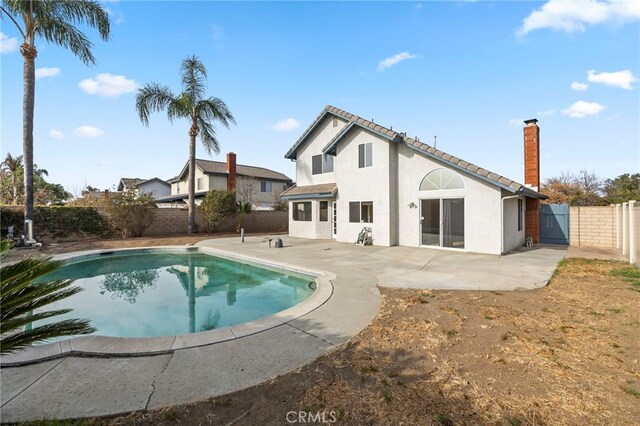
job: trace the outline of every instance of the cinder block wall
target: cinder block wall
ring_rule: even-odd
[[[579,207],[575,206],[570,208],[570,245],[575,246],[602,248],[616,248],[616,237],[615,206],[595,206]]]
[[[186,234],[188,227],[188,209],[164,209],[156,209],[154,220],[145,233],[146,236],[181,234]],[[251,233],[288,232],[288,211],[266,211],[258,210],[246,215],[244,219],[243,226],[246,232]],[[236,232],[237,226],[237,215],[232,215],[224,222],[220,226],[216,232],[223,233],[229,233]],[[196,221],[198,232],[206,232],[206,228],[204,220],[204,216],[201,211],[196,211]]]

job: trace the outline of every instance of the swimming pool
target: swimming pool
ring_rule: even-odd
[[[118,337],[158,337],[203,332],[244,323],[269,316],[292,307],[309,298],[315,292],[315,277],[287,270],[247,263],[212,255],[198,250],[163,250],[141,249],[104,252],[68,260],[63,267],[46,277],[46,279],[75,279],[74,285],[84,289],[75,295],[48,307],[46,309],[73,308],[69,314],[52,318],[51,322],[66,318],[87,318],[96,329],[95,335]]]

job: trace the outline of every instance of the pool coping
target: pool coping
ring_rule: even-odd
[[[102,358],[150,356],[168,354],[180,350],[211,345],[245,337],[266,331],[307,315],[326,303],[332,297],[334,289],[332,281],[338,277],[331,272],[305,268],[275,261],[268,261],[250,256],[239,255],[235,253],[203,246],[186,246],[160,246],[117,249],[102,249],[81,251],[56,255],[51,260],[70,260],[112,252],[143,251],[169,251],[200,252],[227,259],[241,261],[259,266],[286,270],[315,277],[316,289],[313,294],[301,302],[283,311],[248,322],[203,332],[170,336],[146,338],[142,337],[130,338],[93,335],[73,337],[65,340],[28,347],[21,351],[0,356],[0,367],[14,367],[38,363],[69,356]]]

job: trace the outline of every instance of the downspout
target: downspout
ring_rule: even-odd
[[[500,220],[501,236],[501,255],[505,254],[504,253],[504,201],[508,199],[521,198],[523,191],[523,187],[517,190],[517,194],[515,195],[504,197],[501,198]],[[522,212],[518,212],[518,214],[522,214]]]

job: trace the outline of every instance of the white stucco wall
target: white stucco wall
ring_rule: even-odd
[[[420,246],[420,221],[421,199],[442,198],[465,198],[465,251],[482,253],[501,254],[501,237],[500,214],[501,193],[499,189],[480,180],[461,173],[460,174],[465,184],[465,189],[428,191],[420,191],[419,187],[423,178],[431,171],[445,166],[414,151],[403,145],[399,145],[398,153],[399,184],[398,188],[399,244],[405,246]],[[412,203],[416,204],[417,208],[408,207]]]
[[[143,193],[151,193],[156,198],[164,196],[167,196],[171,194],[171,190],[170,186],[154,180],[154,181],[147,182],[140,185],[138,185],[138,190]]]
[[[336,182],[338,186],[337,203],[338,203],[337,240],[343,242],[355,242],[362,227],[371,227],[374,245],[391,246],[390,223],[390,193],[389,189],[390,175],[390,144],[385,140],[362,129],[354,129],[338,143],[335,165]],[[373,201],[373,223],[349,223],[349,202]],[[372,142],[372,167],[358,168],[358,145]]]
[[[329,210],[328,221],[324,222],[319,222],[320,205],[320,201],[327,201],[325,200],[297,200],[289,202],[289,235],[300,238],[319,239],[331,239],[331,210]],[[311,202],[312,208],[312,221],[293,221],[293,203],[297,202]],[[331,208],[331,204],[329,201],[329,209]]]
[[[525,242],[524,219],[524,206],[525,202],[524,198],[522,199],[523,205],[523,210],[520,212],[521,216],[522,230],[518,231],[518,198],[506,198],[503,202],[503,221],[504,225],[503,229],[504,235],[504,242],[503,253],[517,248],[523,246]],[[503,197],[510,197],[514,195],[503,191]]]
[[[335,182],[336,177],[335,174],[336,166],[334,161],[334,172],[312,175],[312,156],[322,154],[322,149],[343,129],[347,122],[339,118],[336,127],[333,127],[332,117],[328,115],[308,137],[305,143],[297,150],[296,169],[296,182],[298,186]]]

